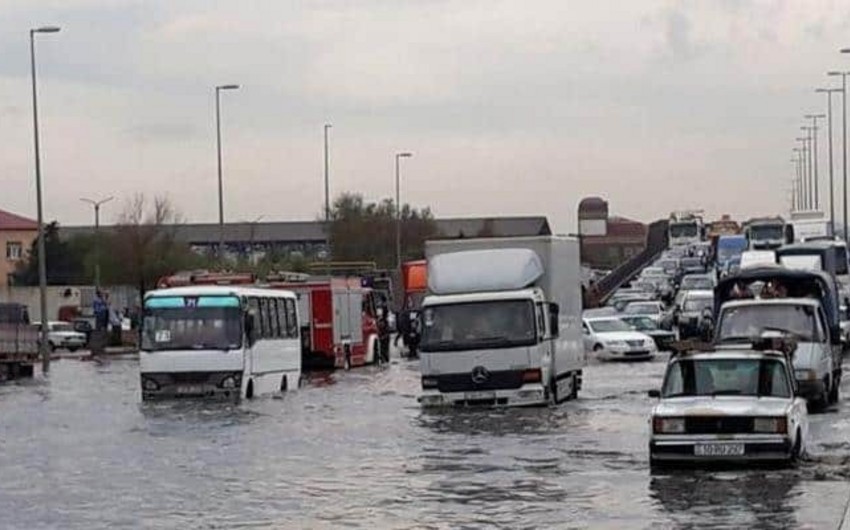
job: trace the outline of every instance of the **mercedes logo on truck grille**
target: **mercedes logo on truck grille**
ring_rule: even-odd
[[[479,385],[484,383],[488,381],[490,377],[490,373],[485,367],[481,366],[477,366],[472,369],[471,375],[471,379],[474,384]]]

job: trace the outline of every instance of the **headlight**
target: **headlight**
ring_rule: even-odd
[[[817,381],[817,375],[815,371],[808,369],[800,369],[794,371],[795,377],[798,381]]]
[[[438,382],[437,378],[433,377],[423,376],[421,379],[423,389],[434,389],[438,388]]]
[[[757,433],[770,433],[785,434],[787,431],[787,422],[785,417],[765,417],[763,418],[754,418],[753,431]]]
[[[644,345],[650,350],[655,350],[656,348],[655,342],[651,339],[649,339],[644,341]]]
[[[142,386],[144,390],[149,391],[156,391],[160,389],[159,385],[154,379],[147,377],[142,377]]]
[[[241,381],[241,377],[237,376],[227,376],[220,382],[219,387],[226,389],[233,389],[240,385]]]
[[[684,418],[666,418],[656,417],[653,421],[654,432],[658,434],[681,434],[685,432],[685,422]]]

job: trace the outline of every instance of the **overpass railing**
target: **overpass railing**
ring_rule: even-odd
[[[603,305],[612,294],[623,285],[630,281],[644,268],[650,264],[668,248],[669,241],[668,234],[668,220],[660,220],[649,225],[646,243],[644,250],[619,266],[597,282],[588,290],[585,302],[585,308],[591,308]]]

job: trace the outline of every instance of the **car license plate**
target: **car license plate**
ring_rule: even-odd
[[[494,400],[496,396],[495,397],[495,392],[484,392],[480,391],[478,392],[468,392],[464,394],[465,400]]]
[[[694,446],[694,452],[695,456],[715,456],[719,457],[730,456],[743,456],[745,452],[745,447],[743,443],[708,443],[704,444],[698,444]]]
[[[176,387],[177,394],[184,394],[188,395],[195,394],[199,394],[203,393],[203,385],[181,385]]]

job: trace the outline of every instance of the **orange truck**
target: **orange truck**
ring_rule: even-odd
[[[427,264],[426,260],[417,260],[403,263],[402,268],[403,300],[402,309],[418,309],[421,305],[423,299],[427,291]]]

